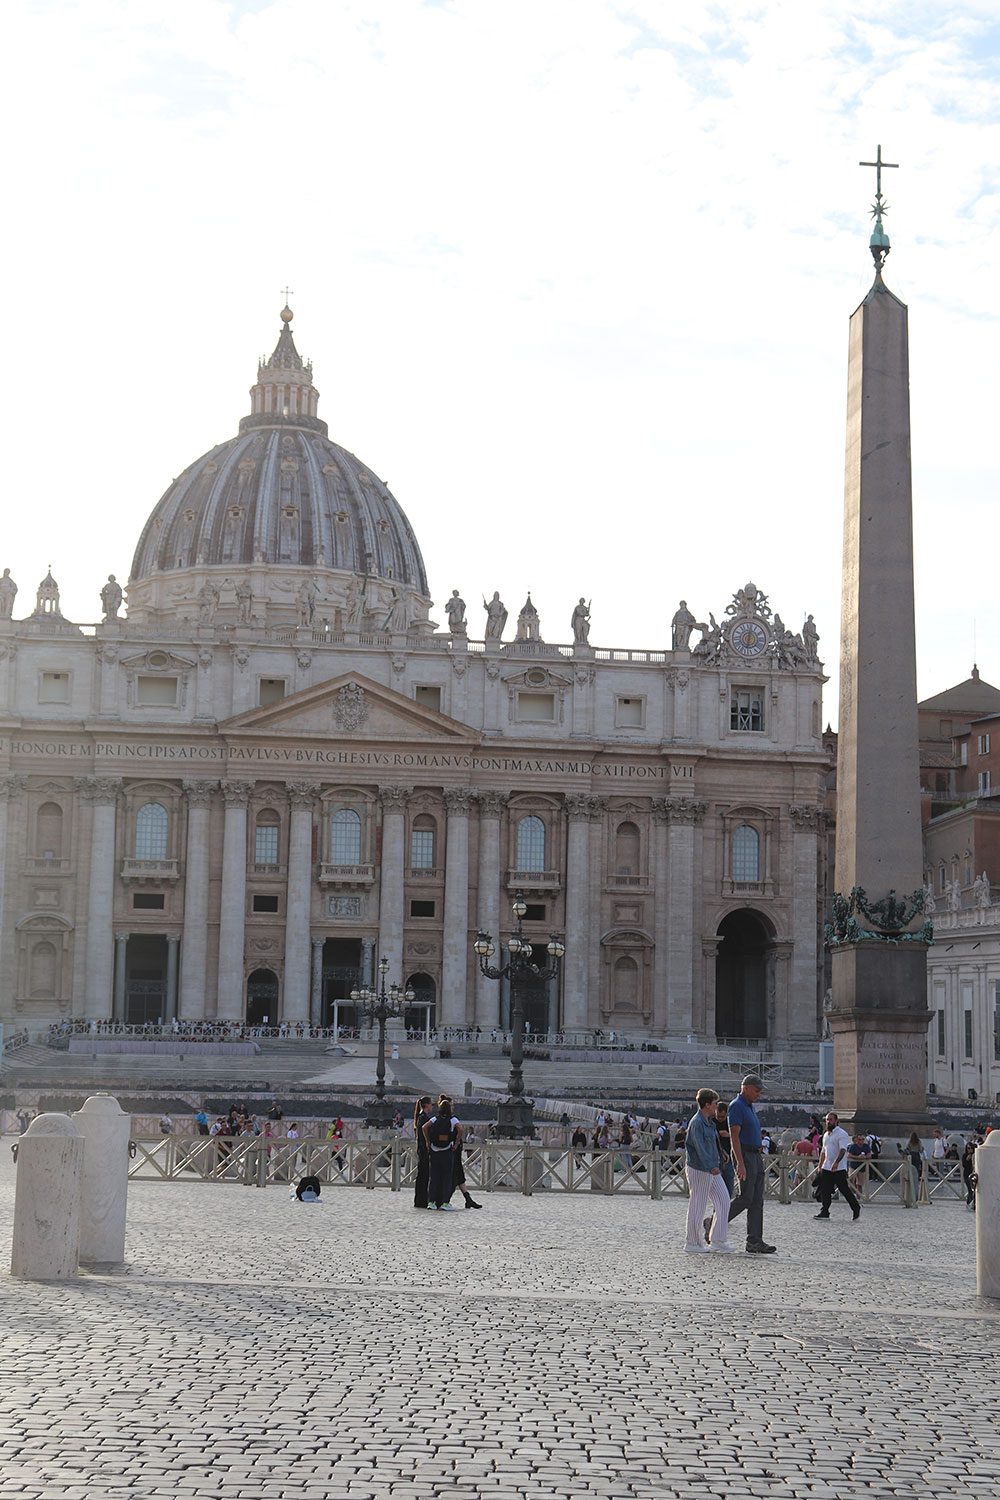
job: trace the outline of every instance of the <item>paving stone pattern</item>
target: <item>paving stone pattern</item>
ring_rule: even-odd
[[[290,1202],[286,1189],[191,1184],[132,1184],[127,1270],[60,1285],[15,1282],[0,1273],[0,1497],[82,1500],[167,1496],[265,1500],[555,1500],[689,1497],[1000,1497],[1000,1444],[993,1407],[1000,1307],[975,1299],[972,1214],[948,1204],[917,1212],[872,1207],[855,1228],[842,1206],[822,1225],[806,1206],[768,1206],[766,1228],[781,1250],[772,1258],[683,1255],[684,1202],[606,1199],[597,1195],[485,1195],[483,1212],[416,1212],[406,1196],[352,1189],[330,1192],[318,1206]],[[0,1156],[0,1251],[7,1265],[14,1178],[5,1143]]]

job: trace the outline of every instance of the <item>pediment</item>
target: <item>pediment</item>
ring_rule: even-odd
[[[477,742],[478,734],[466,725],[422,705],[358,673],[346,673],[275,702],[235,716],[219,725],[220,732],[229,735],[271,735],[357,741],[380,741]]]
[[[503,676],[506,686],[538,690],[564,690],[572,685],[572,677],[541,667],[532,667]]]

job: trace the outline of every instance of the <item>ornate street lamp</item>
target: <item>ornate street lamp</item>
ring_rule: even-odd
[[[388,1130],[394,1113],[391,1103],[387,1103],[385,1097],[385,1036],[387,1019],[401,1017],[405,1006],[415,1000],[415,992],[409,988],[404,991],[398,983],[385,988],[385,977],[390,963],[384,955],[379,962],[379,990],[364,986],[351,991],[350,998],[356,1005],[360,1005],[368,1019],[378,1025],[378,1044],[375,1097],[367,1101],[367,1110],[364,1122],[366,1126]]]
[[[507,942],[508,962],[496,968],[488,962],[496,950],[491,934],[479,930],[474,946],[483,975],[494,980],[509,979],[511,999],[511,1068],[508,1086],[508,1098],[497,1105],[496,1134],[502,1138],[515,1139],[534,1137],[533,1101],[525,1098],[522,1070],[523,1054],[523,1009],[520,982],[529,978],[549,981],[558,976],[566,945],[553,934],[546,946],[550,961],[544,968],[533,961],[531,943],[523,934],[523,922],[527,909],[523,893],[518,891],[511,906],[517,928]]]

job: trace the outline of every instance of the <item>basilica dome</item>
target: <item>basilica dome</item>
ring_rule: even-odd
[[[427,579],[419,545],[404,512],[387,487],[362,461],[327,437],[327,424],[317,417],[318,393],[312,382],[312,366],[298,354],[291,331],[291,309],[282,310],[282,329],[272,356],[259,364],[249,415],[241,420],[238,435],[201,455],[169,486],[147,521],[136,548],[129,583],[129,615],[160,611],[167,598],[196,597],[197,586],[223,569],[227,582],[253,573],[259,593],[262,576],[297,577],[318,571],[321,592],[335,599],[347,577],[370,578],[372,602],[394,592],[412,596],[411,619],[427,613]],[[182,589],[161,587],[170,578]]]

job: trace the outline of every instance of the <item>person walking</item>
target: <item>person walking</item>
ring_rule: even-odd
[[[728,1244],[728,1226],[729,1194],[722,1176],[722,1153],[714,1119],[718,1094],[710,1088],[701,1088],[696,1095],[697,1110],[690,1120],[685,1138],[686,1170],[690,1192],[688,1204],[685,1253],[694,1254],[712,1250],[723,1253],[732,1253],[733,1247]],[[714,1210],[714,1227],[710,1246],[703,1243],[702,1235],[706,1209],[710,1202]]]
[[[717,1132],[721,1159],[721,1174],[731,1202],[735,1184],[735,1173],[732,1160],[732,1152],[728,1121],[728,1109],[721,1097],[717,1096],[714,1113],[710,1116]],[[711,1234],[712,1214],[707,1214],[703,1223],[705,1242],[709,1243]]]
[[[430,1162],[428,1145],[422,1129],[433,1116],[432,1102],[430,1096],[424,1095],[417,1100],[414,1109],[413,1126],[417,1152],[417,1162],[414,1189],[414,1208],[425,1209],[429,1208],[428,1193]]]
[[[848,1152],[851,1145],[851,1139],[847,1132],[839,1123],[839,1116],[831,1110],[826,1117],[826,1130],[822,1138],[817,1191],[821,1210],[814,1218],[829,1221],[832,1196],[836,1190],[851,1209],[854,1223],[860,1218],[861,1206],[849,1182],[848,1166],[849,1162]]]
[[[966,1208],[975,1212],[976,1186],[975,1159],[975,1152],[977,1148],[977,1140],[973,1137],[966,1141],[961,1160],[961,1173],[966,1192]]]
[[[454,1187],[453,1179],[455,1147],[461,1142],[462,1130],[460,1123],[452,1112],[452,1100],[442,1095],[435,1114],[422,1126],[422,1132],[429,1148],[430,1162],[428,1195],[429,1205],[438,1210],[452,1209],[450,1201]]]
[[[748,1074],[742,1079],[740,1092],[728,1107],[728,1121],[737,1181],[740,1186],[738,1195],[729,1206],[727,1219],[732,1220],[743,1212],[747,1214],[746,1253],[751,1254],[774,1254],[777,1247],[763,1241],[764,1166],[762,1152],[762,1132],[754,1106],[763,1091],[763,1080],[757,1074]]]

